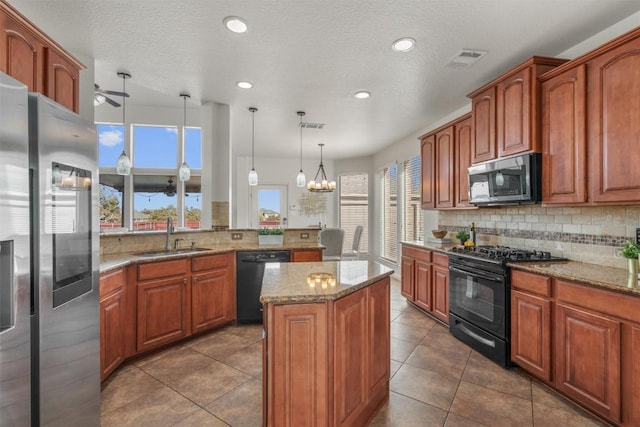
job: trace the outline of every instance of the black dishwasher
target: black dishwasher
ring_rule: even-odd
[[[278,250],[276,251],[265,251],[237,252],[237,273],[236,277],[237,319],[237,324],[262,323],[263,318],[262,313],[262,305],[259,300],[265,268],[267,263],[290,262],[290,251]]]

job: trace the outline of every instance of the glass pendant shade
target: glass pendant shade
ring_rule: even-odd
[[[258,176],[256,171],[252,168],[249,173],[248,176],[248,182],[250,186],[254,186],[258,185]]]
[[[124,150],[118,158],[116,164],[116,173],[119,175],[129,175],[131,172],[132,163],[130,158],[127,155]]]
[[[297,186],[302,188],[306,186],[306,179],[305,175],[301,169],[297,175],[296,179],[297,185]]]
[[[179,169],[179,173],[178,173],[180,182],[181,181],[187,181],[190,179],[191,173],[190,169],[186,162],[183,162]]]

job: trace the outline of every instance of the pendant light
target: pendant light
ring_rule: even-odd
[[[300,131],[300,168],[299,173],[298,173],[296,178],[297,186],[302,188],[306,186],[306,178],[303,171],[302,164],[302,118],[306,113],[303,111],[298,111],[297,113],[300,117],[300,125],[299,123]]]
[[[313,180],[309,181],[307,185],[307,189],[312,192],[333,192],[336,188],[336,181],[328,181],[324,168],[323,163],[323,158],[322,153],[324,144],[319,144],[321,152],[321,157],[320,161],[319,168]]]
[[[254,186],[258,185],[258,176],[254,166],[254,147],[255,125],[255,112],[259,110],[254,107],[249,107],[249,110],[252,114],[252,167],[249,173],[248,178],[248,182],[250,186]]]
[[[178,175],[180,181],[189,181],[191,174],[190,169],[186,162],[186,159],[183,158],[183,162],[179,169]],[[182,145],[183,149],[183,157],[184,153],[186,138],[186,124],[187,126],[186,117],[186,104],[187,98],[190,98],[190,95],[187,93],[180,93],[179,96],[183,98],[184,102],[184,114],[183,129],[182,133],[183,137]]]
[[[126,153],[125,149],[127,145],[127,125],[125,120],[126,114],[126,97],[123,97],[122,104],[123,118],[122,122],[123,122],[124,145],[123,150],[121,154],[118,158],[116,164],[116,173],[119,175],[130,175],[131,171],[132,164],[131,160]],[[122,92],[126,94],[125,87],[125,83],[126,79],[131,79],[131,74],[124,72],[118,72],[117,75],[122,78],[123,82],[123,88]]]

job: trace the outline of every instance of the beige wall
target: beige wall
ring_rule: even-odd
[[[579,261],[622,268],[626,267],[626,261],[617,253],[625,240],[635,240],[635,229],[640,226],[640,206],[618,207],[551,207],[527,206],[520,207],[485,208],[465,211],[439,211],[439,227],[450,231],[452,238],[455,230],[468,228],[474,221],[478,230],[477,244],[501,245],[544,250],[556,255]]]

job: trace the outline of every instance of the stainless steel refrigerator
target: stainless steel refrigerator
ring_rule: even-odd
[[[2,281],[0,348],[0,426],[98,426],[100,390],[99,375],[99,272],[97,140],[94,125],[42,95],[26,93],[19,83],[0,73],[0,136],[0,221],[6,221],[0,229]]]

